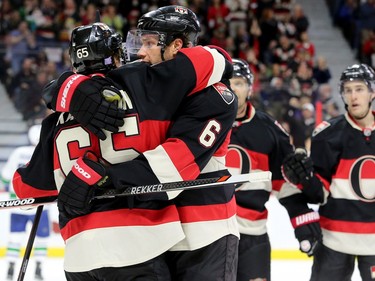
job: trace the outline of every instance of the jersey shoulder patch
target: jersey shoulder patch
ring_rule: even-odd
[[[213,85],[212,85],[213,87],[220,95],[227,104],[231,104],[235,99],[235,97],[234,93],[230,90],[228,88],[226,85],[220,82]]]
[[[314,137],[321,132],[327,128],[331,126],[331,124],[329,122],[325,121],[324,121],[320,123],[314,130],[312,134],[313,138]]]

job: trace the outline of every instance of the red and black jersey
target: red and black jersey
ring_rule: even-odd
[[[300,192],[295,188],[286,183],[281,174],[281,168],[282,162],[285,156],[293,152],[293,148],[290,142],[289,137],[280,124],[267,114],[256,110],[249,102],[246,117],[241,120],[237,119],[232,130],[231,139],[227,156],[227,166],[232,174],[240,174],[258,171],[272,171],[272,179],[270,182],[252,183],[246,183],[236,188],[237,213],[237,217],[240,233],[251,235],[261,235],[267,233],[266,226],[268,213],[265,205],[272,191],[279,199]]]
[[[320,219],[323,235],[323,243],[328,247],[337,251],[355,255],[375,255],[375,147],[375,137],[374,128],[363,129],[356,124],[346,112],[346,114],[322,123],[316,128],[313,134],[311,149],[311,157],[314,163],[314,170],[323,183],[326,198],[324,203],[319,207]]]
[[[90,150],[112,164],[108,170],[115,187],[131,186],[192,179],[225,173],[224,161],[231,128],[237,109],[236,96],[222,83],[203,89],[222,77],[217,72],[221,67],[214,67],[219,59],[202,47],[183,50],[175,59],[151,67],[143,63],[135,63],[111,72],[107,75],[126,92],[128,109],[124,124],[117,133],[106,132],[107,138],[104,142],[79,125],[69,113],[55,113],[44,120],[40,142],[29,165],[18,170],[13,181],[18,197],[30,197],[56,195],[76,159]],[[233,187],[215,188],[215,192],[196,197],[193,192],[169,193],[169,201],[165,195],[148,195],[101,201],[93,206],[93,213],[73,219],[67,218],[60,214],[61,233],[66,242],[65,255],[65,269],[72,272],[89,270],[105,266],[124,266],[144,262],[178,245],[177,249],[192,249],[202,247],[225,235],[238,233],[233,210]],[[212,226],[220,229],[220,237],[210,235]],[[175,76],[180,73],[182,68],[186,76]]]

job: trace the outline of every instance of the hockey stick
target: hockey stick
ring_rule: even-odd
[[[92,200],[101,199],[106,199],[116,197],[135,195],[155,193],[161,192],[174,191],[178,191],[211,187],[212,186],[227,184],[236,184],[248,182],[258,182],[269,181],[271,178],[271,172],[255,172],[253,173],[244,174],[229,176],[224,176],[213,178],[200,179],[188,181],[182,181],[166,183],[161,183],[152,185],[148,185],[124,188],[123,190],[115,189],[111,189],[107,190],[101,195],[94,196]]]
[[[33,223],[28,240],[21,266],[17,281],[21,281],[25,279],[24,278],[28,264],[33,246],[34,241],[36,236],[37,230],[41,216],[43,209],[44,205],[41,205],[37,208]]]
[[[253,172],[251,173],[228,176],[224,176],[212,178],[192,180],[188,181],[181,181],[165,183],[161,183],[152,185],[146,185],[130,187],[127,187],[123,189],[109,189],[100,194],[101,195],[94,196],[92,200],[106,199],[118,197],[162,192],[173,191],[180,191],[194,189],[204,188],[226,184],[237,184],[249,182],[262,182],[271,180],[272,172]],[[43,204],[53,203],[57,200],[57,196],[50,196],[46,197],[41,197],[18,199],[4,201],[0,201],[0,209],[34,206],[37,206]]]

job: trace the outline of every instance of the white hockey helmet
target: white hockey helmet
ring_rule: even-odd
[[[40,138],[41,126],[41,125],[37,124],[39,125],[34,125],[29,128],[28,132],[28,136],[30,144],[36,146],[38,143]]]

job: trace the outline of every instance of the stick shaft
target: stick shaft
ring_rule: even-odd
[[[194,180],[188,181],[181,181],[165,183],[161,183],[153,185],[148,185],[129,187],[122,189],[109,189],[103,193],[94,197],[94,200],[114,198],[118,197],[136,195],[155,193],[171,191],[180,191],[193,189],[206,188],[226,184],[238,184],[248,182],[262,182],[271,180],[271,172],[252,172],[252,173],[236,175]],[[49,196],[45,197],[41,197],[18,199],[4,201],[0,201],[0,209],[27,207],[37,206],[45,204],[53,203],[57,200],[57,196]]]
[[[43,209],[44,205],[40,205],[37,209],[33,223],[28,240],[24,256],[22,262],[19,274],[17,281],[23,281],[30,258],[31,253],[33,246],[34,241],[36,236],[37,230]]]

